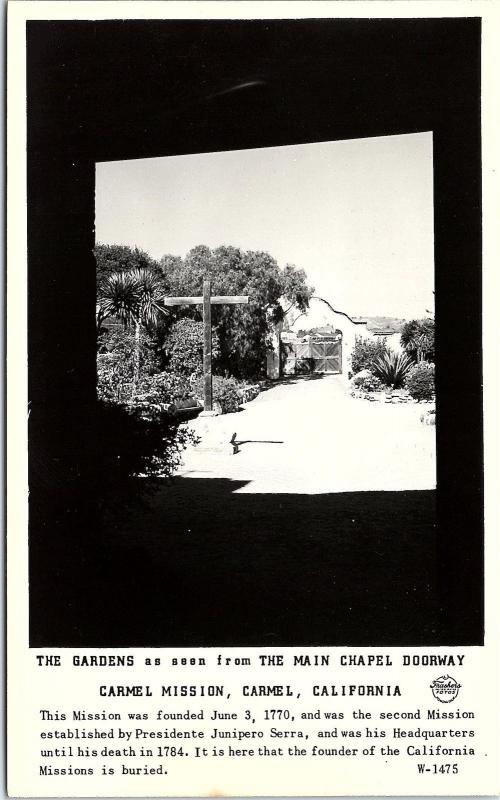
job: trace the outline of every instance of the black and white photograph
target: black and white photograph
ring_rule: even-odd
[[[482,644],[481,257],[479,106],[480,23],[474,18],[449,19],[29,21],[27,25],[29,373],[30,413],[30,644],[34,647],[446,645]]]
[[[10,0],[8,17],[7,128],[7,780],[10,797],[153,797],[490,796],[498,792],[498,536],[497,315],[498,277],[498,8],[484,0],[418,3],[405,0],[279,2]]]

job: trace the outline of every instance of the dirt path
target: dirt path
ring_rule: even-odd
[[[435,427],[421,424],[420,416],[425,407],[418,404],[393,405],[351,398],[339,376],[325,376],[317,379],[304,379],[277,385],[264,392],[240,412],[213,418],[199,418],[190,424],[202,438],[200,445],[186,452],[180,474],[184,477],[201,478],[226,478],[246,482],[238,491],[256,493],[290,493],[309,494],[352,491],[435,489]],[[233,455],[229,443],[234,432],[239,443],[239,453]]]

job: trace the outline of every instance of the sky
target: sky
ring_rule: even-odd
[[[304,269],[317,294],[329,301],[335,308],[354,316],[392,316],[409,319],[426,316],[426,309],[432,309],[434,282],[432,132],[414,134],[215,153],[100,163],[96,164],[96,242],[136,246],[159,258],[166,253],[183,256],[193,247],[201,243],[213,248],[222,244],[269,252],[282,267],[288,262]]]

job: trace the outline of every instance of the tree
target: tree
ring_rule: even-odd
[[[435,356],[434,345],[435,324],[433,319],[421,319],[419,320],[411,320],[403,325],[401,331],[401,343],[408,355],[418,362],[423,360],[434,361]]]
[[[313,289],[307,285],[305,272],[288,263],[283,270],[272,256],[263,251],[243,251],[233,246],[222,246],[212,250],[203,244],[191,249],[184,259],[168,255],[163,257],[160,262],[165,282],[169,284],[171,293],[179,295],[201,295],[204,277],[212,280],[212,292],[218,294],[242,294],[250,296],[250,305],[213,306],[213,323],[217,331],[221,350],[219,363],[221,370],[236,377],[253,378],[261,375],[265,370],[267,350],[271,345],[271,335],[274,325],[282,320],[289,307],[294,306],[303,311],[307,308]],[[201,309],[194,306],[178,311],[180,315],[200,319]]]
[[[110,317],[115,317],[122,321],[125,328],[133,325],[135,329],[135,341],[134,372],[133,381],[134,393],[137,388],[140,376],[140,344],[141,330],[143,326],[147,329],[154,328],[166,312],[162,304],[164,293],[163,281],[152,271],[148,267],[121,272],[113,272],[104,279],[99,286],[96,307],[96,321],[98,334],[104,320]]]
[[[102,283],[114,273],[124,272],[128,272],[135,269],[148,269],[162,279],[163,273],[158,263],[147,253],[137,247],[133,248],[123,245],[113,245],[97,243],[93,251],[96,262],[96,281],[98,293]]]

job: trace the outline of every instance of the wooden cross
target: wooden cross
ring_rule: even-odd
[[[204,412],[212,413],[213,409],[212,394],[212,342],[211,319],[211,304],[248,304],[249,300],[249,296],[211,296],[211,281],[205,279],[203,282],[203,296],[185,297],[165,297],[164,302],[166,306],[188,305],[202,305],[203,309],[204,338],[203,355],[204,393]]]

